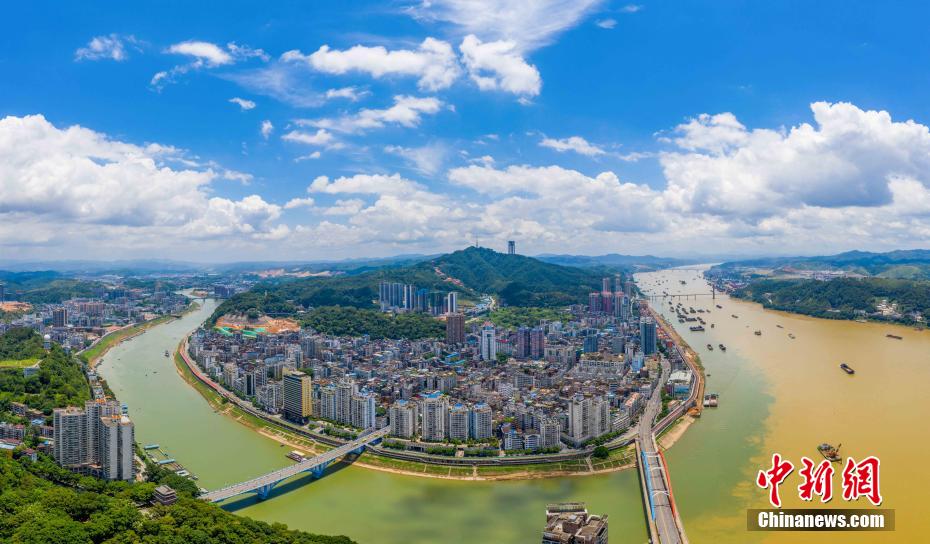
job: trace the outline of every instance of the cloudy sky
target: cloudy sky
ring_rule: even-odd
[[[704,255],[822,254],[846,250],[927,247],[930,229],[930,41],[925,39],[928,9],[917,3],[783,2],[622,2],[602,0],[403,0],[387,2],[297,2],[257,6],[240,2],[60,4],[51,14],[47,5],[21,1],[6,7],[0,37],[0,259],[137,258],[159,257],[202,261],[327,259],[446,251],[475,243],[501,249],[514,238],[521,253]]]

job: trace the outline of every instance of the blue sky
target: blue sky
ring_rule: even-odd
[[[921,246],[930,231],[929,45],[923,37],[927,11],[920,3],[780,2],[673,2],[414,0],[406,2],[290,2],[272,6],[240,2],[95,3],[83,5],[9,5],[0,31],[0,250],[8,259],[164,257],[209,260],[338,258],[452,250],[474,241],[500,249],[513,238],[524,253],[646,253],[680,255],[811,253]]]

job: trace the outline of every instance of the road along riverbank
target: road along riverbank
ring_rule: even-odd
[[[109,332],[99,338],[91,345],[77,353],[93,370],[111,348],[133,338],[156,326],[173,321],[199,308],[200,303],[192,300],[190,304],[180,316],[174,315],[163,315],[144,322],[126,326]]]

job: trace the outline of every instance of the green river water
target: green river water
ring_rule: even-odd
[[[721,394],[720,408],[708,410],[667,453],[673,491],[691,542],[760,542],[766,534],[746,532],[745,508],[766,506],[765,493],[753,486],[753,476],[773,450],[799,463],[800,455],[816,456],[812,449],[822,441],[844,442],[844,453],[857,456],[881,455],[885,507],[896,508],[898,529],[895,533],[858,533],[855,540],[847,533],[768,533],[770,542],[918,541],[912,537],[930,531],[923,509],[929,476],[907,472],[908,465],[924,460],[928,444],[924,415],[930,412],[930,400],[920,390],[930,377],[930,332],[918,333],[903,327],[820,320],[766,311],[757,305],[717,296],[686,301],[685,305],[712,311],[704,319],[717,325],[703,333],[680,332],[700,354],[708,374],[707,391]],[[348,535],[361,544],[488,542],[498,544],[538,542],[547,502],[584,501],[592,512],[609,515],[611,542],[646,543],[647,538],[637,475],[633,469],[604,475],[562,477],[538,480],[486,482],[454,481],[397,475],[351,466],[335,466],[321,480],[285,483],[267,502],[246,498],[226,507],[242,515],[316,533]],[[287,449],[225,416],[214,413],[205,400],[176,373],[172,360],[164,356],[216,308],[210,299],[203,307],[181,319],[155,328],[110,350],[100,371],[121,401],[128,404],[140,444],[157,443],[199,478],[199,485],[210,490],[291,463],[284,457]],[[636,276],[641,289],[648,292],[709,292],[709,288],[694,271],[670,270]],[[858,371],[851,381],[835,367],[840,360],[850,362]],[[705,343],[728,345],[727,353],[705,350]],[[899,330],[905,341],[885,340],[885,332]],[[782,492],[791,506],[793,490],[786,483]],[[668,317],[672,316],[667,303],[659,308]],[[831,506],[865,507],[834,501]],[[797,332],[797,340],[787,339],[787,331]],[[763,337],[751,334],[755,328],[763,329]],[[886,394],[897,386],[898,395]]]

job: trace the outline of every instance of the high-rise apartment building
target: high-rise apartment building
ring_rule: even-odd
[[[465,318],[464,314],[456,313],[451,313],[446,316],[446,342],[452,344],[460,344],[465,342],[465,334],[464,332]]]
[[[114,400],[98,399],[86,401],[84,410],[86,430],[85,435],[87,439],[86,456],[86,462],[89,464],[98,464],[101,458],[101,454],[99,449],[101,428],[101,418],[112,416],[116,416],[121,414],[121,408],[118,402]]]
[[[282,389],[282,395],[283,399],[282,410],[285,418],[295,422],[304,423],[311,414],[312,409],[312,384],[311,377],[303,372],[295,371],[290,371],[283,374]]]
[[[352,424],[351,410],[353,396],[358,392],[357,384],[351,380],[343,380],[336,384],[335,397],[335,420],[340,423]]]
[[[481,440],[489,438],[493,435],[493,414],[490,406],[485,403],[478,403],[469,411],[469,437],[477,440]]]
[[[455,404],[449,408],[448,417],[447,435],[450,440],[459,441],[466,441],[469,437],[469,409],[464,404]]]
[[[101,467],[103,477],[108,480],[115,480],[134,481],[134,425],[128,417],[123,415],[111,415],[100,418],[99,451],[99,463]]]
[[[557,418],[541,418],[538,423],[540,438],[539,448],[549,448],[560,447],[561,425]]]
[[[599,336],[595,333],[590,333],[583,339],[583,349],[584,353],[596,353],[599,349]]]
[[[54,442],[53,455],[60,466],[74,470],[89,470],[108,480],[122,480],[131,481],[134,477],[134,427],[131,419],[122,414],[119,405],[114,401],[88,401],[84,410],[74,407],[55,409],[53,413],[53,434]]]
[[[441,441],[445,439],[446,435],[446,423],[448,408],[448,399],[439,392],[435,392],[425,396],[421,404],[422,410],[422,430],[421,435],[424,440],[437,441]]]
[[[657,352],[657,334],[656,323],[651,317],[643,317],[640,321],[640,340],[641,348],[645,356],[649,356]]]
[[[489,361],[496,359],[497,355],[497,348],[496,335],[494,327],[490,322],[486,322],[481,331],[480,342],[480,356],[482,360]]]
[[[594,397],[577,394],[569,401],[568,412],[568,436],[577,447],[587,440],[603,435],[610,431],[609,404],[603,397]]]
[[[53,455],[59,465],[68,468],[76,468],[87,463],[88,440],[86,415],[85,411],[75,407],[55,409],[53,413],[54,441]]]
[[[513,356],[519,359],[524,359],[530,357],[530,329],[527,327],[519,327],[515,333],[516,338]]]
[[[535,359],[541,359],[545,353],[545,331],[540,327],[535,327],[530,332],[530,342],[529,357]]]
[[[390,407],[389,414],[390,434],[402,438],[411,438],[415,436],[419,430],[418,419],[418,412],[416,403],[405,400],[398,400]]]
[[[332,420],[336,420],[336,389],[334,385],[331,384],[322,388],[320,392],[320,412],[318,415],[324,419]]]
[[[376,425],[376,400],[374,392],[365,391],[351,395],[351,407],[350,414],[351,420],[350,424],[356,428],[365,429],[373,429]]]
[[[53,327],[60,328],[65,328],[68,324],[68,312],[66,308],[57,308],[53,310],[52,315]]]

